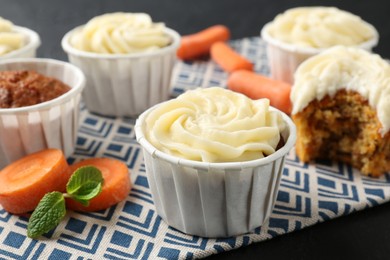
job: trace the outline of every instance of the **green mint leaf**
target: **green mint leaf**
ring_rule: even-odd
[[[100,170],[93,166],[84,166],[79,168],[73,173],[68,182],[66,187],[67,193],[71,198],[81,203],[86,206],[88,206],[90,200],[95,197],[101,192],[103,183],[103,178]]]
[[[41,200],[31,216],[28,223],[27,232],[28,237],[32,238],[36,238],[49,231],[56,227],[60,222],[66,213],[65,202],[63,194],[59,192],[52,192],[46,194]]]

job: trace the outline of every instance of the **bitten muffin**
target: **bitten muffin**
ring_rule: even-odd
[[[291,96],[293,107],[292,116],[297,128],[297,138],[296,149],[298,157],[305,162],[319,158],[323,158],[342,161],[351,165],[366,175],[378,176],[390,170],[390,65],[379,56],[357,48],[337,46],[305,61],[300,65],[295,74],[295,82],[292,89]]]

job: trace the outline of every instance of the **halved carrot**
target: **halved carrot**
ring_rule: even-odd
[[[35,209],[41,199],[47,192],[56,191],[65,192],[66,184],[71,174],[69,166],[62,151],[57,149],[47,149],[26,156],[12,163],[0,171],[0,203],[7,212],[18,214],[29,212]]]
[[[97,167],[102,173],[104,181],[101,193],[90,201],[88,206],[84,206],[80,203],[71,199],[66,199],[67,207],[70,209],[78,211],[99,211],[110,207],[125,199],[129,194],[131,187],[129,171],[126,164],[118,160],[107,158],[90,158],[71,165],[70,167],[73,172],[80,167],[89,165]]]
[[[240,70],[234,72],[229,76],[227,84],[229,89],[243,94],[253,99],[268,98],[270,101],[271,106],[273,106],[290,115],[292,106],[290,99],[291,85],[285,82],[281,81],[274,80],[259,74],[250,71],[244,70]]]
[[[234,50],[227,44],[224,42],[217,42],[212,45],[210,50],[211,58],[220,66],[227,72],[231,73],[231,72],[242,69],[245,70],[253,71],[253,64],[249,60],[242,56]]]
[[[193,59],[209,53],[211,47],[213,43],[220,41],[227,41],[230,37],[230,30],[226,26],[220,25],[215,25],[193,34],[182,36],[181,41],[180,47],[177,51],[177,55],[180,59],[187,60]]]

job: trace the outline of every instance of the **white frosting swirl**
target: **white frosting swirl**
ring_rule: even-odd
[[[373,54],[361,49],[350,47],[337,46],[330,49],[303,62],[298,68],[295,74],[295,80],[291,94],[291,100],[293,104],[292,115],[301,111],[314,99],[320,100],[327,95],[334,96],[338,90],[344,89],[355,91],[368,100],[369,105],[377,111],[378,118],[382,125],[381,133],[384,135],[390,128],[390,65],[377,54]]]
[[[235,162],[252,160],[261,158],[274,152],[280,140],[280,132],[285,128],[285,124],[279,112],[269,110],[269,99],[252,100],[241,94],[219,87],[200,88],[186,92],[175,99],[163,103],[151,111],[145,119],[146,125],[145,131],[147,140],[160,151],[186,159],[207,162]]]
[[[171,40],[169,36],[165,34],[165,27],[164,23],[153,23],[151,18],[148,14],[142,13],[129,13],[115,12],[101,15],[93,18],[80,30],[76,32],[71,39],[71,45],[80,50],[97,53],[110,54],[125,54],[152,51],[166,46],[170,44]]]
[[[354,46],[361,44],[378,36],[378,34],[374,27],[355,15],[334,7],[300,7],[290,9],[283,13],[275,17],[269,27],[269,34],[273,37],[283,42],[305,47],[322,48],[326,48],[337,45]]]
[[[25,44],[25,40],[23,35],[20,33],[14,31],[14,26],[12,22],[1,17],[0,18],[0,56],[8,53],[12,51],[16,50],[20,48]]]

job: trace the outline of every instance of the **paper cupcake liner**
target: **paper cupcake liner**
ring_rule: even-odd
[[[311,57],[320,53],[327,49],[321,49],[306,47],[297,46],[292,44],[285,43],[278,40],[269,35],[268,30],[270,23],[267,23],[262,29],[260,34],[262,38],[267,44],[267,53],[271,75],[270,75],[273,79],[280,80],[290,83],[293,83],[294,79],[294,74],[299,65],[305,60]],[[375,34],[374,38],[355,47],[364,49],[370,52],[378,43],[379,37],[380,36],[376,33]],[[377,32],[374,27],[372,31]]]
[[[18,49],[5,54],[5,55],[0,56],[0,60],[8,59],[13,58],[32,58],[36,57],[36,54],[37,50],[41,43],[39,35],[35,32],[27,28],[22,27],[18,26],[14,26],[14,31],[20,33],[25,36],[25,45],[22,47]]]
[[[74,151],[77,134],[79,113],[79,105],[81,97],[81,92],[85,84],[85,80],[84,76],[80,70],[74,66],[68,63],[46,59],[16,59],[18,60],[0,62],[0,70],[33,70],[46,76],[53,77],[63,82],[72,88],[71,90],[57,98],[49,101],[32,106],[17,108],[0,109],[0,169],[12,162],[28,154],[47,148],[54,148],[61,149],[67,157]]]
[[[144,119],[149,110],[140,116],[136,123],[135,129],[137,140],[142,145],[148,180],[157,212],[167,224],[185,233],[205,237],[229,237],[249,232],[262,225],[270,215],[274,205],[283,169],[285,156],[295,143],[295,127],[289,117],[283,114],[284,119],[289,126],[282,134],[286,144],[273,154],[261,159],[246,162],[228,163],[208,163],[198,162],[182,159],[160,152],[145,139],[144,132]]]
[[[103,115],[116,116],[137,116],[153,105],[169,99],[171,75],[176,59],[176,51],[179,45],[180,37],[175,31],[166,28],[166,33],[171,36],[173,42],[167,47],[151,52],[131,54],[97,54],[80,51],[72,47],[69,43],[70,38],[73,33],[81,28],[76,28],[65,35],[62,41],[62,45],[64,49],[68,54],[69,61],[80,68],[85,73],[87,80],[87,85],[83,96],[86,106],[89,111]]]

